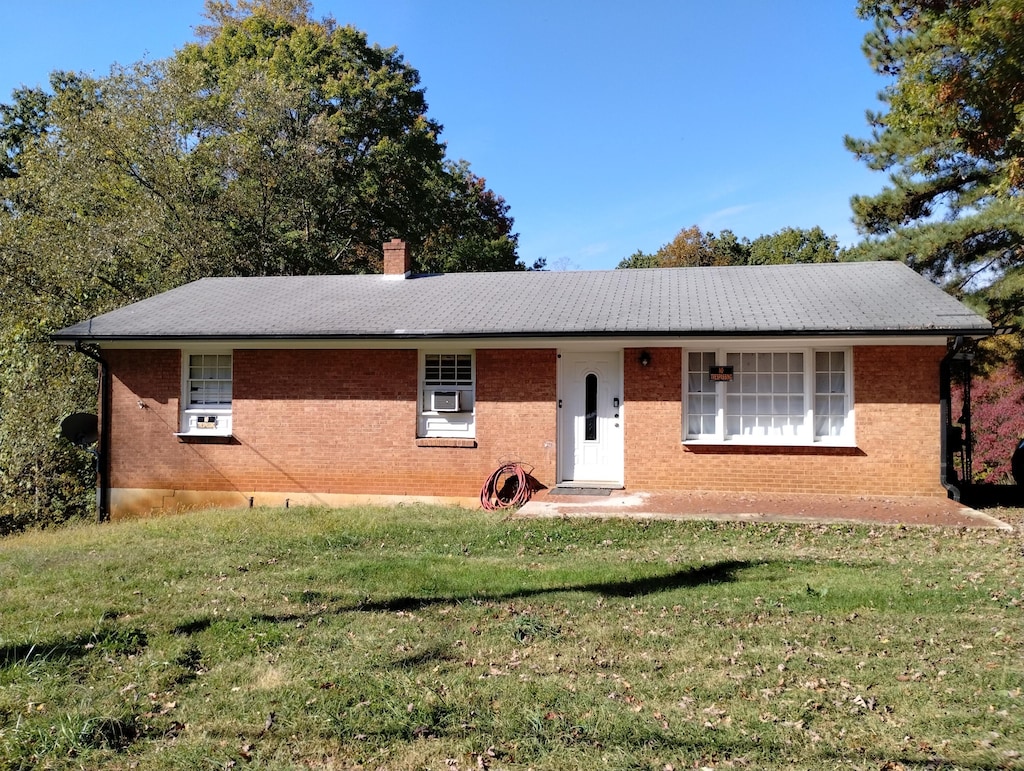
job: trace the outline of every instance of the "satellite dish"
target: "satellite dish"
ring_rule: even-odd
[[[98,441],[98,419],[96,415],[89,413],[71,413],[61,423],[61,435],[75,445],[86,450]]]

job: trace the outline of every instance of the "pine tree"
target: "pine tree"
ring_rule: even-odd
[[[858,14],[876,25],[865,38],[864,49],[876,73],[893,79],[879,96],[887,110],[867,113],[872,130],[871,139],[846,138],[847,147],[871,168],[890,172],[890,184],[875,196],[855,196],[851,201],[858,229],[868,237],[857,249],[858,257],[903,260],[965,299],[974,294],[996,323],[1016,319],[1024,308],[1024,215],[1020,195],[1024,181],[1024,0],[860,0]]]

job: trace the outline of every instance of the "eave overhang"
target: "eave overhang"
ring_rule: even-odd
[[[509,348],[532,347],[561,347],[583,344],[622,347],[650,346],[655,347],[679,346],[686,347],[715,340],[758,342],[762,344],[783,342],[787,345],[819,345],[828,340],[843,345],[943,345],[950,339],[957,337],[980,339],[993,335],[990,330],[946,328],[942,329],[830,330],[706,330],[629,332],[617,331],[597,331],[581,333],[536,332],[482,333],[437,330],[423,331],[402,330],[387,334],[310,334],[208,335],[86,336],[54,335],[50,338],[58,344],[67,345],[86,342],[108,349],[159,349],[204,346],[239,348],[403,348],[450,343],[472,344],[476,347]]]

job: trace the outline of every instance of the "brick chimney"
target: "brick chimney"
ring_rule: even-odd
[[[411,258],[407,244],[402,239],[393,238],[388,242],[383,244],[384,257],[383,262],[384,274],[385,278],[405,278],[411,274]]]

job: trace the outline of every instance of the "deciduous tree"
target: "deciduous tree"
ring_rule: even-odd
[[[18,157],[26,144],[41,135],[46,129],[49,98],[48,94],[40,88],[23,88],[13,90],[11,104],[0,104],[0,178],[11,177],[17,175]]]
[[[48,92],[22,88],[0,110],[0,511],[19,523],[80,512],[91,499],[91,458],[70,448],[56,437],[60,418],[71,411],[95,409],[95,366],[89,359],[49,344],[48,334],[72,323],[203,276],[371,272],[380,269],[383,242],[397,235],[409,241],[420,266],[436,270],[520,270],[508,204],[464,163],[446,159],[440,124],[429,116],[419,76],[396,49],[370,45],[364,33],[329,19],[313,21],[306,0],[209,0],[202,36],[167,59],[114,68],[103,78],[55,72]]]
[[[519,235],[512,233],[513,221],[509,213],[509,206],[504,198],[487,188],[485,179],[474,174],[465,160],[457,163],[447,162],[444,169],[444,178],[439,197],[438,216],[423,244],[417,265],[422,272],[462,272],[478,270],[502,271],[517,268],[516,251]]]
[[[1011,483],[1011,460],[1018,443],[1024,436],[1024,382],[1014,365],[1006,362],[980,377],[976,375],[971,381],[971,421],[973,441],[973,479],[968,481],[978,483],[1001,484]],[[963,386],[959,384],[954,386],[953,400],[955,409],[962,409],[963,397]]]
[[[746,259],[746,242],[738,240],[731,231],[724,230],[717,238],[713,232],[704,232],[696,224],[680,231],[673,240],[664,245],[653,254],[648,254],[638,251],[618,264],[616,268],[687,267],[696,267],[718,265],[743,264]]]
[[[703,232],[695,225],[684,229],[670,242],[651,255],[638,251],[618,264],[618,268],[687,267],[793,263],[798,262],[828,262],[840,260],[841,254],[836,236],[827,236],[819,226],[808,230],[788,227],[769,235],[760,236],[752,242],[746,238],[738,238],[731,230],[723,230],[717,236],[711,232]]]
[[[839,261],[840,250],[836,236],[828,236],[819,226],[807,230],[798,228],[787,227],[771,235],[760,236],[751,242],[747,250],[747,264],[765,264],[816,263]]]
[[[239,272],[366,272],[380,269],[381,243],[395,235],[407,240],[419,259],[457,270],[517,269],[516,242],[507,205],[461,162],[445,162],[440,124],[429,117],[418,74],[396,50],[368,45],[365,33],[329,19],[314,23],[307,18],[308,2],[285,0],[262,3],[210,2],[208,8],[207,42],[190,43],[170,62],[169,74],[189,95],[188,131],[203,170],[216,173],[215,199],[250,265],[238,265]],[[478,262],[472,256],[473,246],[483,249]]]

